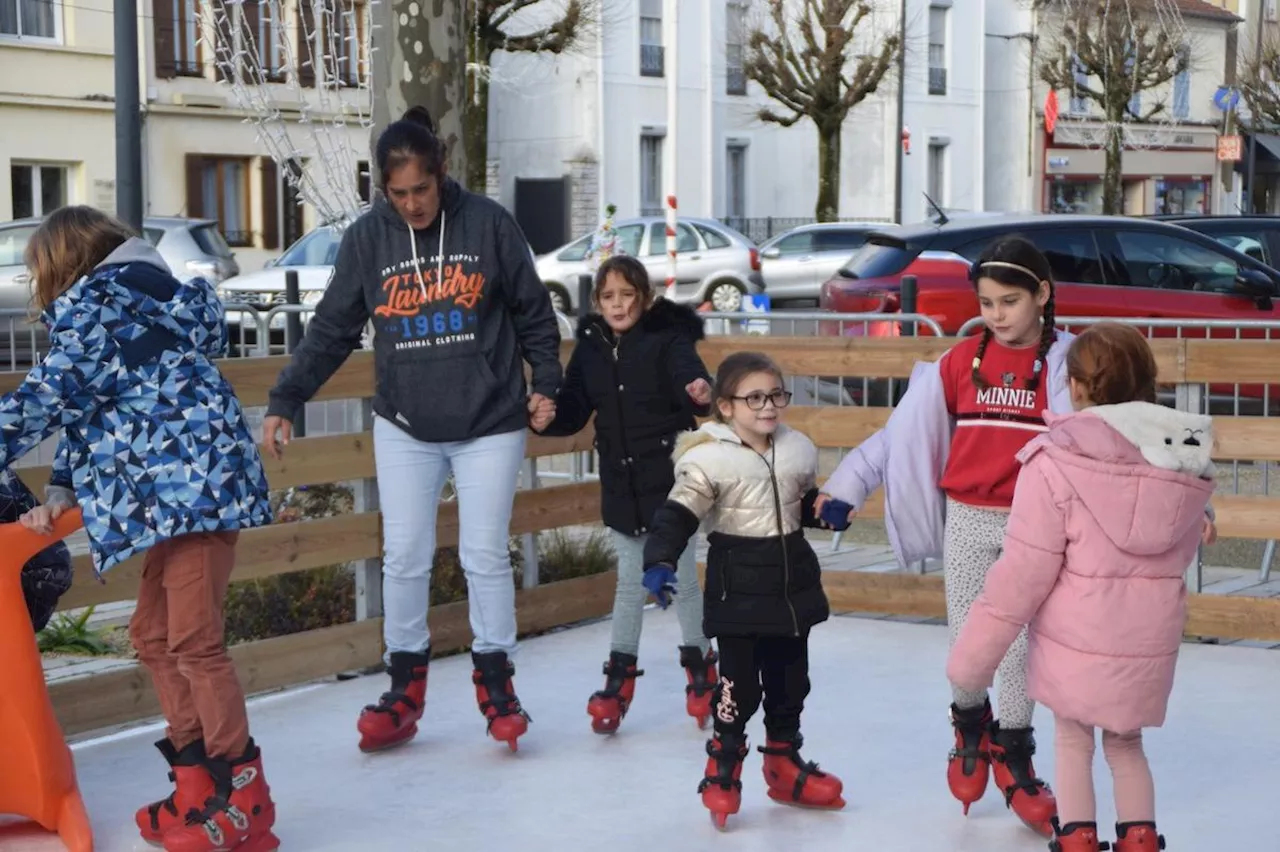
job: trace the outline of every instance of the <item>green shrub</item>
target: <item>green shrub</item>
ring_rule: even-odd
[[[347,565],[341,564],[235,583],[228,590],[225,614],[227,644],[280,636],[328,627],[353,621],[355,617],[355,576]]]
[[[617,568],[617,559],[607,530],[595,528],[586,537],[570,535],[559,529],[539,535],[539,583],[548,583],[588,576],[613,570]]]
[[[111,631],[90,626],[88,623],[96,608],[89,606],[77,618],[61,613],[54,616],[42,631],[36,635],[40,653],[85,656],[106,656],[118,653],[119,649],[112,641]]]

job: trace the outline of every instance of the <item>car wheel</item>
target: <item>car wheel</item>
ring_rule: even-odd
[[[706,300],[710,302],[715,312],[736,313],[742,310],[745,292],[741,285],[733,281],[720,281],[714,283],[708,288]]]
[[[557,311],[564,314],[569,314],[572,310],[568,294],[563,287],[557,284],[547,284],[548,289],[553,307]]]

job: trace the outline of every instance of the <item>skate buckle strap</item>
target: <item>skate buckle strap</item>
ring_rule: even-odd
[[[151,827],[153,831],[159,831],[159,816],[162,809],[168,812],[171,816],[175,817],[179,816],[176,804],[176,791],[169,795],[166,799],[152,803],[148,807]],[[171,780],[173,780],[173,773],[170,773]]]
[[[758,746],[756,750],[765,755],[787,757],[800,769],[793,787],[792,796],[793,801],[800,801],[805,784],[810,777],[826,777],[827,773],[821,772],[816,762],[801,760],[799,753],[799,746],[792,743],[779,747]]]
[[[697,789],[697,793],[702,793],[707,787],[715,785],[726,791],[741,791],[742,787],[741,781],[732,777],[731,774],[727,776],[721,775],[704,777],[700,782]]]
[[[419,709],[417,702],[407,694],[396,692],[389,692],[381,694],[378,705],[368,705],[364,708],[366,712],[387,713],[391,715],[395,725],[399,726],[401,722],[401,715],[395,704],[402,703],[406,705],[411,709],[415,711]]]

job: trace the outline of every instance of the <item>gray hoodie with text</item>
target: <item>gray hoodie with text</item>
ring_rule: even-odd
[[[376,375],[374,411],[419,440],[433,442],[461,441],[525,428],[527,418],[524,360],[532,367],[532,390],[553,398],[563,377],[559,354],[560,335],[548,292],[538,277],[529,245],[512,216],[495,201],[467,192],[449,177],[442,184],[441,212],[426,230],[413,231],[383,196],[344,232],[331,280],[302,341],[271,392],[268,413],[291,420],[358,346],[366,323],[373,320]]]

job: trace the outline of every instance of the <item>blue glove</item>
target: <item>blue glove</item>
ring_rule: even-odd
[[[849,503],[835,499],[829,499],[824,505],[820,514],[820,519],[832,529],[836,531],[844,531],[850,526],[849,515],[854,509]]]
[[[667,608],[676,592],[676,574],[672,567],[661,563],[644,566],[643,585],[653,596],[661,609]]]

